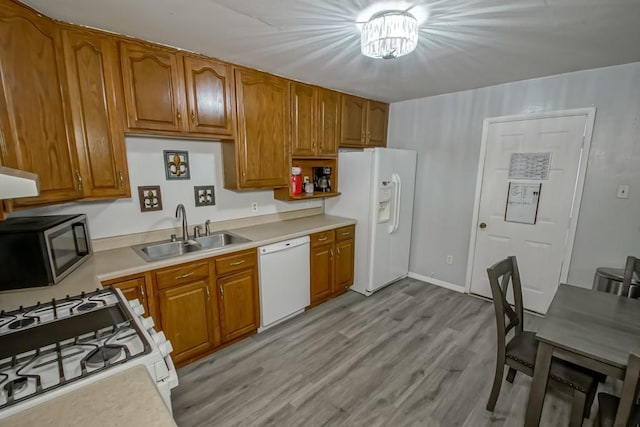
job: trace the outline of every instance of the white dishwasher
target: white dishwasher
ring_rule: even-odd
[[[261,332],[300,313],[310,304],[310,270],[309,235],[298,238],[280,242],[265,246],[259,247],[259,269],[261,320],[261,326],[257,332]]]

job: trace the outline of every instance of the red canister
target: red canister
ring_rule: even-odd
[[[300,167],[296,167],[292,167],[291,184],[290,189],[291,187],[291,195],[298,195],[302,193],[302,181],[301,172],[302,172]]]

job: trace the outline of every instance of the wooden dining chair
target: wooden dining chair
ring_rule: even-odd
[[[486,408],[489,412],[494,410],[500,392],[504,370],[504,364],[508,366],[507,382],[513,383],[517,370],[532,378],[533,376],[538,344],[534,332],[523,330],[523,303],[521,282],[516,257],[510,256],[487,269],[495,311],[497,327],[497,356],[494,380]],[[550,378],[557,382],[569,387],[573,390],[573,396],[570,426],[581,426],[583,418],[589,416],[591,407],[596,393],[599,374],[555,358],[551,362]],[[513,306],[508,302],[507,298],[510,282],[514,302]],[[511,330],[515,330],[513,337],[507,342],[507,336]]]
[[[640,406],[637,404],[638,394],[637,390],[640,376],[640,352],[637,351],[630,354],[625,375],[621,397],[619,397],[606,393],[598,393],[598,401],[599,407],[595,422],[593,427],[627,427],[640,425]]]
[[[632,256],[628,256],[627,259],[623,278],[622,285],[622,295],[629,296],[631,295],[631,291],[630,293],[632,283],[634,280],[634,274],[640,279],[640,259]]]

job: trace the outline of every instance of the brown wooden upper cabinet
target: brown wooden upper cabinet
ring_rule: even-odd
[[[153,47],[131,42],[122,42],[120,47],[124,90],[128,130],[133,133],[186,134],[193,136],[228,139],[234,135],[234,102],[231,66],[209,59],[193,55],[183,55],[167,48]]]
[[[380,102],[369,100],[349,95],[342,95],[342,107],[340,141],[340,146],[351,147],[386,147],[388,115],[388,104]]]
[[[235,96],[233,91],[232,72],[230,65],[195,56],[184,56],[184,66],[188,112],[189,132],[203,134],[227,137],[232,137],[234,133]]]
[[[116,40],[112,37],[82,29],[63,29],[64,55],[65,59],[70,98],[75,101],[70,103],[80,170],[83,198],[110,198],[129,197],[130,193],[124,133],[120,114],[122,109],[119,85],[119,70]]]
[[[124,94],[127,116],[127,124],[130,131],[142,130],[179,132],[185,128],[184,105],[184,78],[179,65],[177,53],[168,49],[156,48],[130,42],[122,42],[120,46]]]
[[[3,140],[0,144],[1,161],[3,165],[39,174],[41,192],[39,197],[16,199],[13,206],[27,206],[68,201],[83,197],[70,113],[68,109],[68,96],[60,28],[55,22],[15,3],[3,1],[0,5],[0,124]]]
[[[339,93],[295,82],[290,82],[291,104],[291,157],[336,157],[338,148],[340,110]]]
[[[239,190],[248,189],[284,187],[288,185],[289,177],[289,86],[287,80],[268,74],[242,68],[235,68],[235,77],[237,104],[237,138],[235,144],[223,144],[223,155],[225,188]]]

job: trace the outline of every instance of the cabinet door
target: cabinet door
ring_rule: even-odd
[[[331,296],[333,287],[333,277],[334,273],[333,266],[333,244],[329,244],[311,248],[310,253],[311,258],[310,262],[311,274],[311,296],[310,294],[311,305],[315,305],[325,300]]]
[[[366,145],[376,147],[385,147],[387,142],[388,105],[384,103],[372,101],[368,101],[367,116],[367,126]]]
[[[153,130],[178,132],[185,128],[183,113],[183,80],[177,56],[173,51],[152,48],[134,43],[123,42],[120,46],[121,52],[122,74],[128,125],[129,130]]]
[[[128,300],[132,300],[137,299],[143,306],[145,308],[145,312],[149,315],[149,306],[147,297],[146,286],[146,282],[144,276],[142,276],[111,284],[115,287],[121,290],[124,296]]]
[[[349,239],[347,240],[336,242],[335,280],[333,290],[333,294],[338,294],[344,292],[347,288],[353,284],[354,276],[354,239]]]
[[[316,92],[313,87],[306,85],[292,82],[290,85],[291,101],[291,144],[292,156],[314,156],[316,144],[314,131],[315,121],[316,99]]]
[[[318,157],[330,157],[337,156],[339,140],[340,126],[340,95],[336,92],[320,88],[318,91],[317,137],[316,148]]]
[[[211,60],[193,56],[184,56],[184,68],[187,100],[189,131],[223,137],[232,137],[234,133],[234,99],[231,66]]]
[[[222,339],[223,343],[229,341],[256,330],[259,326],[260,321],[257,291],[257,269],[250,269],[219,278],[217,282],[218,284]]]
[[[348,95],[342,95],[342,100],[340,146],[348,146],[363,147],[365,142],[366,100],[364,99]]]
[[[79,173],[70,117],[67,107],[67,89],[60,31],[56,23],[11,2],[3,2],[0,6],[0,127],[2,131],[0,138],[1,160],[4,166],[20,169],[38,174],[40,181],[40,193],[38,197],[17,199],[13,204],[23,206],[75,200],[81,197]]]
[[[288,83],[283,79],[260,72],[236,68],[235,75],[238,117],[237,156],[237,165],[239,176],[238,189],[287,187],[289,179],[289,108]]]
[[[174,348],[172,355],[173,360],[178,363],[207,350],[217,344],[214,337],[212,305],[208,280],[202,280],[158,291],[158,297],[162,329]]]
[[[124,133],[120,114],[122,106],[121,95],[116,88],[116,79],[119,75],[116,40],[112,38],[81,30],[64,30],[63,35],[64,50],[70,98],[74,101],[70,103],[74,127],[75,137],[83,185],[83,197],[96,198],[114,198],[130,196]]]

